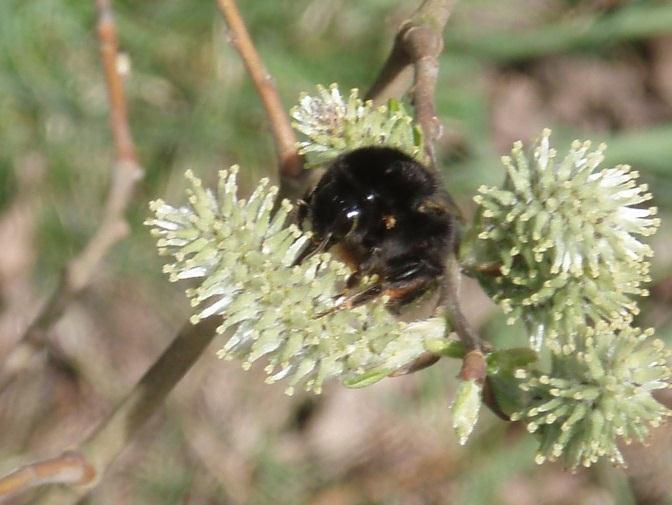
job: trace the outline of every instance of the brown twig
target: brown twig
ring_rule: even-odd
[[[109,0],[96,0],[98,12],[98,35],[108,94],[111,127],[115,148],[115,158],[110,186],[102,219],[97,230],[81,252],[67,264],[57,287],[22,336],[17,345],[6,359],[0,375],[0,390],[31,362],[31,358],[41,349],[51,347],[45,335],[61,317],[69,304],[87,286],[100,263],[111,247],[128,233],[129,228],[124,216],[135,186],[143,172],[138,163],[128,124],[127,111],[122,78],[118,66],[118,50],[115,26]]]
[[[433,167],[435,163],[434,142],[441,136],[442,128],[436,114],[434,103],[434,94],[439,67],[438,58],[443,48],[443,30],[452,11],[454,0],[425,0],[411,18],[403,23],[398,32],[391,52],[378,77],[365,96],[369,99],[382,101],[403,95],[410,83],[410,76],[414,75],[413,99],[416,119],[426,137],[425,147]]]
[[[280,176],[285,179],[298,178],[303,174],[303,164],[297,149],[297,141],[288,116],[277,91],[272,77],[264,65],[254,45],[236,4],[235,0],[216,0],[229,28],[230,41],[240,56],[253,82],[266,111],[274,139],[279,162]]]
[[[415,109],[416,121],[420,126],[425,136],[425,148],[432,167],[436,165],[434,142],[441,136],[442,128],[435,111],[434,98],[436,83],[439,70],[438,57],[443,47],[442,30],[437,32],[425,21],[420,25],[411,25],[404,30],[405,49],[414,65],[414,74],[413,101]]]
[[[98,14],[98,22],[97,27],[102,61],[107,85],[108,99],[110,106],[110,122],[115,145],[117,162],[128,162],[137,165],[137,159],[134,145],[129,128],[127,108],[122,76],[120,74],[118,64],[118,45],[115,25],[110,0],[95,0]],[[118,197],[119,202],[110,202],[111,206],[115,206],[123,210],[123,197]]]
[[[60,484],[81,485],[90,482],[94,477],[95,471],[78,452],[68,451],[57,457],[29,464],[18,469],[0,479],[0,498],[21,493],[38,486],[48,484]]]
[[[460,298],[461,270],[455,253],[451,253],[446,264],[446,271],[443,281],[441,306],[445,307],[452,328],[468,351],[463,360],[462,368],[458,376],[462,380],[474,380],[480,384],[484,383],[486,376],[486,366],[484,352],[484,346],[478,333],[472,326],[465,316],[461,307]]]
[[[392,50],[378,76],[366,94],[367,99],[372,99],[376,101],[384,101],[390,98],[398,97],[404,94],[411,82],[414,62],[413,54],[417,54],[417,44],[415,49],[409,49],[409,34],[413,27],[425,27],[434,32],[435,36],[442,40],[442,33],[454,6],[455,0],[424,0],[414,14],[408,19],[403,22],[396,36]]]

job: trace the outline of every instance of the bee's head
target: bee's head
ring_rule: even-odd
[[[317,240],[329,235],[339,240],[358,227],[363,211],[360,203],[347,189],[340,187],[337,181],[326,181],[305,195],[303,199],[298,201],[297,222],[302,229],[309,228]]]

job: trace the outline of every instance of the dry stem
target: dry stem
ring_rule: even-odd
[[[22,492],[40,485],[58,483],[77,485],[85,484],[91,481],[96,472],[78,452],[68,451],[57,457],[29,464],[18,469],[4,477],[0,478],[0,497],[5,497]]]
[[[411,18],[402,24],[397,34],[392,50],[377,79],[367,93],[366,98],[381,101],[403,95],[410,84],[410,76],[414,75],[413,99],[416,119],[426,138],[425,148],[433,166],[435,165],[434,141],[442,135],[442,127],[436,115],[434,103],[434,94],[439,67],[438,58],[443,48],[443,30],[452,11],[454,0],[425,0]]]
[[[115,156],[110,187],[105,206],[103,217],[97,230],[81,252],[67,264],[56,289],[42,307],[8,357],[0,374],[0,390],[10,382],[18,373],[29,365],[37,351],[49,346],[46,335],[51,328],[61,317],[69,304],[87,286],[100,263],[111,247],[128,233],[128,225],[123,214],[129,203],[136,183],[143,173],[138,163],[128,124],[127,111],[122,78],[118,66],[118,51],[116,31],[109,0],[97,0],[98,18],[98,35],[110,106],[110,120],[115,148]]]
[[[230,41],[239,54],[253,82],[266,111],[274,139],[279,162],[280,174],[282,178],[296,178],[301,176],[303,171],[303,165],[297,149],[297,140],[293,130],[287,113],[274,84],[274,80],[265,67],[254,45],[236,4],[235,0],[217,0],[221,12],[225,19],[230,31]]]

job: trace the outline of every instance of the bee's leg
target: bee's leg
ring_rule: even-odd
[[[380,269],[380,263],[378,258],[380,253],[380,248],[375,247],[370,250],[369,255],[360,262],[354,255],[349,263],[354,271],[346,280],[344,292],[340,296],[344,296],[345,293],[359,285],[364,277],[373,273]]]
[[[409,302],[420,296],[436,282],[436,276],[426,266],[424,262],[418,262],[399,270],[382,282],[378,282],[359,292],[343,297],[340,303],[327,313],[333,312],[337,310],[354,308],[369,302],[381,295],[387,295],[390,299],[387,304],[388,307],[397,307]],[[362,274],[362,270],[352,273],[351,277],[357,275],[358,282]]]
[[[389,297],[388,306],[392,311],[396,311],[404,305],[410,303],[421,296],[429,289],[438,283],[437,276],[440,272],[432,268],[424,262],[422,261],[412,263],[391,272],[387,275],[385,285],[384,294]]]
[[[303,225],[304,221],[308,218],[310,207],[311,206],[315,188],[313,188],[306,191],[301,199],[296,201],[296,223],[300,230],[304,231]]]
[[[341,299],[347,297],[349,292],[354,288],[358,286],[363,276],[363,272],[360,270],[356,270],[347,277],[345,284],[341,292],[333,296],[333,299],[336,300]]]
[[[417,277],[413,279],[399,284],[394,287],[390,287],[384,290],[384,293],[389,299],[386,305],[390,311],[396,314],[404,306],[416,300],[429,290],[432,286],[437,285],[437,280],[432,277]]]
[[[370,286],[359,292],[343,298],[339,303],[332,308],[318,314],[314,317],[320,318],[338,311],[346,309],[350,309],[364,304],[380,296],[383,292],[383,286],[381,283],[377,283]]]
[[[345,284],[345,289],[350,290],[359,284],[362,278],[363,274],[362,270],[360,269],[354,272],[350,275],[348,277]]]
[[[369,257],[360,263],[355,260],[352,261],[352,264],[355,269],[353,273],[350,274],[346,280],[343,291],[333,298],[337,299],[346,297],[350,291],[360,284],[363,278],[375,271],[380,266],[377,258],[381,249],[377,248],[373,248],[370,253]]]
[[[316,254],[318,254],[330,248],[336,241],[333,237],[333,233],[328,233],[325,238],[318,242],[310,241],[306,247],[301,251],[291,265],[291,267],[298,265]]]

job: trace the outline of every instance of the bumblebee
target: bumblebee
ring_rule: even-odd
[[[396,149],[385,147],[364,147],[342,154],[331,163],[320,180],[299,202],[297,216],[299,226],[303,229],[308,223],[312,234],[312,240],[296,259],[297,264],[318,253],[330,250],[350,267],[353,272],[346,281],[346,289],[333,310],[358,306],[382,295],[388,296],[387,308],[395,313],[439,284],[445,270],[445,260],[456,241],[456,221],[450,197],[440,186],[435,174],[416,160]],[[367,275],[378,280],[359,290],[355,289]]]

